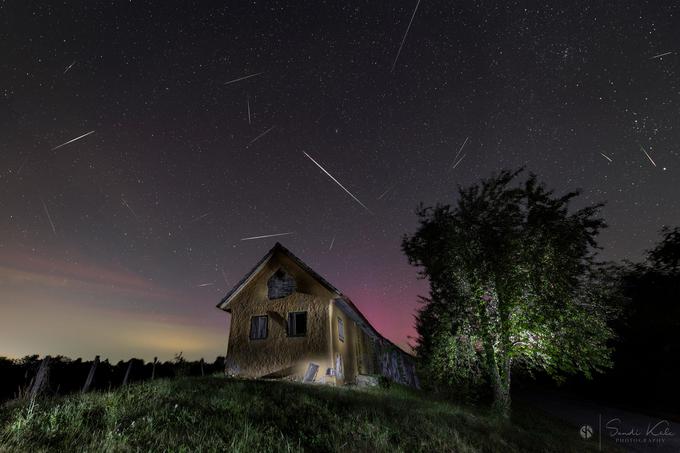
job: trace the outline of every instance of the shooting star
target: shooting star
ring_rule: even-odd
[[[642,150],[651,163],[652,163],[654,167],[657,167],[656,163],[654,161],[644,148],[640,145],[641,150]]]
[[[249,146],[267,134],[276,127],[274,126],[271,127],[250,141],[246,146],[247,147]]]
[[[197,285],[199,287],[203,287],[212,286],[216,283],[204,283]]]
[[[251,123],[251,110],[250,101],[250,97],[248,94],[247,99],[247,104],[248,120],[249,126]]]
[[[403,47],[413,21],[419,6],[421,0],[418,0],[414,10],[411,18],[404,35],[399,48],[391,69],[391,72],[394,72],[395,67]]]
[[[16,171],[15,174],[18,176],[28,161],[30,157],[30,155],[27,155],[19,167]]]
[[[76,61],[75,60],[64,70],[63,74],[65,74],[75,65]]]
[[[307,153],[303,151],[304,155],[312,161],[316,165],[329,177],[338,185],[359,204],[367,211],[372,214],[373,214],[371,210],[365,205],[355,196],[347,189],[334,177],[323,167]]]
[[[333,247],[335,240],[335,235],[332,239],[329,249],[329,251],[331,251]]]
[[[287,232],[285,233],[281,233],[266,235],[250,237],[242,238],[241,241],[245,241],[252,240],[267,238],[282,236],[291,235],[296,234],[293,232]]]
[[[51,151],[54,151],[69,144],[74,142],[94,133],[96,132],[94,130],[80,136],[66,142],[51,149]]]
[[[466,158],[466,154],[462,154],[464,155],[453,165],[452,170],[456,168],[464,158],[465,156]]]
[[[207,212],[195,218],[188,223],[193,223],[203,218],[204,218],[210,214],[210,212]]]
[[[653,56],[654,57],[648,58],[651,59],[649,60],[658,58],[671,54],[672,52],[673,51],[668,51],[670,52],[667,52]]]
[[[46,215],[54,234],[56,235],[56,229],[51,217],[48,209],[44,201],[41,198],[41,202],[44,208]]]
[[[139,220],[138,216],[136,214],[125,199],[121,198],[121,204],[125,207],[130,211],[137,221]]]
[[[264,72],[260,72],[258,73],[252,74],[235,79],[224,83],[224,85],[228,85],[234,83],[244,80],[261,75]]]
[[[610,162],[613,162],[613,160],[609,157],[603,153],[600,152],[601,155]]]
[[[228,282],[226,274],[223,268],[220,268],[225,284],[228,285]]]
[[[454,163],[462,151],[464,147],[467,143],[469,139],[469,135],[468,137],[466,137],[466,138],[461,146],[458,151],[453,160],[454,160]]]
[[[377,199],[378,200],[380,200],[388,194],[396,185],[397,184],[393,184],[384,191]]]

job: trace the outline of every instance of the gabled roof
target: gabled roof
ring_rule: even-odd
[[[341,292],[290,251],[281,244],[277,242],[258,262],[221,300],[216,307],[226,311],[228,304],[247,284],[250,280],[258,274],[258,273],[275,253],[279,252],[291,259],[297,265],[316,280],[329,291],[336,294],[340,297],[344,297]]]
[[[407,354],[411,355],[380,334],[370,323],[350,299],[341,292],[289,250],[281,244],[277,242],[258,262],[220,301],[216,307],[229,312],[228,304],[259,272],[265,265],[277,252],[281,253],[290,259],[319,283],[332,293],[337,296],[334,301],[339,308],[346,312],[356,322],[368,333],[387,342],[396,348]]]

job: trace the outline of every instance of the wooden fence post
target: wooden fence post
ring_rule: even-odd
[[[204,377],[204,360],[202,357],[200,360],[200,366],[201,376]]]
[[[124,378],[122,385],[123,387],[127,385],[128,383],[130,373],[132,368],[133,361],[134,360],[130,359]]]
[[[99,362],[100,357],[101,356],[97,355],[94,360],[91,367],[87,378],[82,390],[82,394],[88,392],[92,383],[93,382],[97,366]]]
[[[39,368],[36,376],[34,380],[33,385],[30,392],[30,400],[34,401],[37,396],[44,390],[47,384],[49,369],[50,356],[46,356],[42,361]]]
[[[155,374],[156,366],[158,359],[157,357],[154,357],[152,369],[151,381],[155,379]]]

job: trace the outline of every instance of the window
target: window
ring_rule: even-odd
[[[271,276],[267,283],[268,289],[268,297],[270,300],[283,298],[293,294],[296,290],[296,283],[295,279],[281,268],[280,268]]]
[[[263,315],[261,316],[254,316],[251,318],[250,339],[253,340],[258,340],[267,338],[268,328],[268,316]]]
[[[344,324],[343,320],[339,317],[338,318],[338,337],[340,341],[344,342],[344,337],[345,339],[344,332]]]
[[[288,314],[288,335],[293,337],[298,336],[305,336],[307,329],[307,312],[294,312]]]

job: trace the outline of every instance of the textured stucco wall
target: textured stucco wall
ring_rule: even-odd
[[[231,323],[227,355],[227,369],[229,373],[245,377],[260,377],[287,369],[291,369],[284,373],[301,380],[310,361],[320,365],[317,380],[322,380],[326,369],[333,366],[330,359],[328,309],[332,294],[284,255],[276,254],[267,264],[241,291],[229,304],[231,311]],[[267,280],[281,267],[296,279],[297,289],[292,295],[280,299],[268,300]],[[286,332],[288,312],[307,311],[307,335],[303,337],[289,337]],[[250,317],[265,314],[269,317],[267,338],[260,340],[250,340]]]
[[[358,346],[357,349],[358,353],[357,357],[358,367],[358,374],[371,375],[379,373],[379,368],[377,360],[377,356],[374,345],[374,340],[367,334],[363,330],[359,330],[357,341]]]
[[[343,371],[342,376],[336,375],[338,384],[353,383],[358,373],[357,354],[357,338],[361,331],[354,321],[350,318],[334,304],[331,304],[330,310],[331,324],[331,337],[332,351],[335,363],[335,368],[337,368],[337,359],[336,355],[340,354],[342,361],[342,365]],[[344,329],[344,341],[340,341],[338,329],[338,318],[343,319]]]
[[[418,387],[418,383],[412,358],[385,340],[366,333],[332,301],[337,295],[328,290],[287,256],[277,252],[229,303],[231,315],[227,355],[227,373],[254,378],[276,373],[301,380],[310,362],[317,364],[319,368],[315,381],[340,384],[354,383],[358,374],[382,374],[397,382]],[[267,280],[280,268],[295,279],[296,291],[286,297],[269,300]],[[307,335],[303,337],[289,337],[285,331],[289,312],[307,311]],[[251,317],[268,315],[268,334],[266,339],[250,340]],[[338,328],[338,317],[344,321],[344,341],[339,341]],[[342,374],[338,373],[338,357],[342,363]],[[335,376],[325,376],[329,368],[334,371]]]

